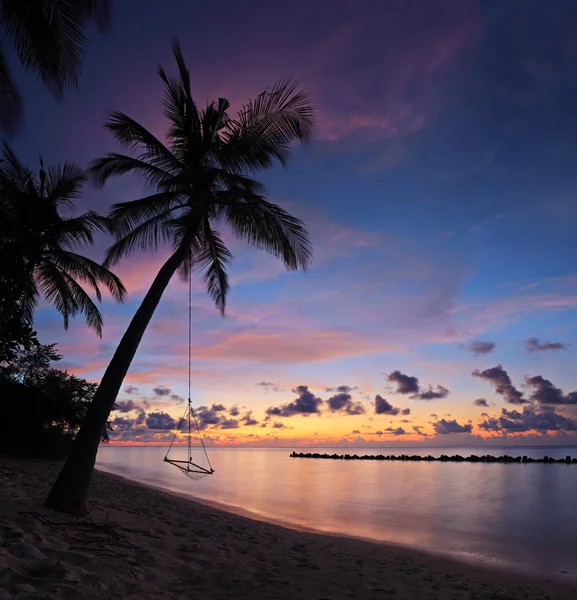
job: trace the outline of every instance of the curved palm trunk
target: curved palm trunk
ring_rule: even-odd
[[[164,292],[174,274],[186,255],[190,242],[199,227],[196,223],[174,253],[161,268],[124,334],[112,359],[103,376],[85,417],[66,462],[44,503],[53,509],[75,515],[83,515],[86,511],[91,478],[101,437],[121,386],[145,331]]]

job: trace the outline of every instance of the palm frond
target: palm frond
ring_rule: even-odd
[[[21,95],[15,86],[4,52],[4,45],[0,42],[0,129],[8,133],[13,133],[20,127],[22,120],[23,112]]]
[[[313,247],[304,224],[301,220],[291,215],[281,207],[267,201],[264,197],[249,193],[240,188],[234,188],[227,191],[216,194],[218,206],[215,212],[217,216],[224,218],[231,228],[234,235],[253,246],[264,250],[283,261],[287,270],[307,269],[313,258]]]
[[[93,211],[89,211],[77,217],[65,218],[59,218],[57,226],[46,234],[46,242],[51,250],[55,249],[64,248],[70,249],[82,244],[93,244],[95,233],[105,233],[109,231],[111,227],[109,219],[98,214]]]
[[[219,233],[211,229],[210,222],[206,218],[199,233],[193,252],[193,267],[199,269],[207,286],[207,291],[224,317],[226,301],[229,288],[228,277],[226,270],[232,259],[232,255],[225,245]]]
[[[178,160],[164,144],[142,125],[125,114],[119,111],[110,111],[105,126],[113,135],[122,146],[124,148],[131,152],[138,152],[139,159],[163,170],[176,174],[183,168]]]
[[[80,2],[72,0],[54,0],[34,1],[33,6],[20,0],[3,0],[0,6],[0,18],[6,36],[11,43],[24,69],[36,71],[45,85],[59,97],[65,88],[76,85],[84,56],[87,40],[83,32],[86,15],[86,7]]]
[[[64,163],[64,164],[49,168],[46,179],[45,193],[47,198],[54,206],[65,205],[72,206],[74,200],[81,195],[82,187],[86,180],[86,176],[83,170],[78,166],[71,163]]]
[[[290,80],[279,80],[271,89],[263,92],[253,101],[249,101],[238,114],[235,120],[231,122],[227,132],[223,137],[225,141],[215,154],[215,158],[222,167],[232,170],[244,170],[253,171],[271,166],[275,160],[285,163],[294,143],[308,141],[314,129],[315,121],[315,112],[306,90],[299,90],[297,84]]]
[[[122,237],[128,234],[134,228],[144,221],[149,220],[168,211],[174,211],[187,205],[183,203],[176,203],[181,199],[181,194],[177,191],[170,191],[168,192],[161,192],[132,201],[119,203],[113,205],[110,210],[108,216],[111,222],[113,231],[117,237]]]
[[[89,167],[89,171],[93,182],[97,187],[101,188],[111,176],[119,176],[130,172],[134,172],[141,176],[149,187],[158,187],[162,189],[166,189],[172,185],[174,181],[173,174],[164,169],[134,157],[115,153],[109,153],[103,158],[94,160]]]
[[[3,142],[2,147],[3,160],[0,164],[0,175],[3,187],[12,187],[20,193],[27,193],[31,191],[35,191],[34,184],[34,176],[32,172],[20,162],[16,155],[7,142]]]
[[[118,302],[122,302],[125,300],[127,293],[126,289],[120,279],[113,273],[103,266],[88,258],[74,253],[62,251],[48,253],[47,258],[57,266],[60,270],[65,272],[76,279],[88,283],[94,290],[99,301],[101,301],[101,295],[98,284],[104,284],[114,299]]]
[[[171,241],[170,234],[163,225],[170,220],[173,209],[171,208],[161,213],[157,214],[149,219],[142,222],[128,233],[122,237],[118,237],[116,242],[107,249],[103,265],[107,268],[115,264],[122,258],[128,256],[133,252],[139,249],[144,251],[155,250],[160,246]]]

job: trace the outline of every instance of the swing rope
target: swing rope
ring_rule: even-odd
[[[204,441],[191,401],[192,349],[192,260],[189,265],[188,285],[188,394],[187,407],[184,414],[181,418],[172,440],[165,456],[164,461],[172,464],[193,479],[199,479],[205,475],[212,474],[214,471],[211,464]],[[188,431],[187,440],[188,460],[184,461],[168,459],[168,456],[179,432],[184,419],[188,419]],[[192,423],[193,423],[199,438],[209,469],[200,466],[192,461]]]

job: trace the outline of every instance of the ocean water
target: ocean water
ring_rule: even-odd
[[[411,546],[485,564],[492,564],[529,572],[577,577],[577,465],[551,464],[497,464],[342,461],[291,458],[289,448],[211,448],[209,454],[215,473],[199,481],[192,481],[173,466],[163,461],[166,447],[120,447],[102,446],[97,457],[97,468],[144,483],[220,504],[253,517],[292,526]],[[577,457],[577,448],[495,448],[484,450],[477,448],[396,449],[356,450],[360,454],[500,454],[563,457],[567,455]],[[335,448],[318,451],[343,453],[356,451]],[[178,448],[177,457],[182,459],[186,450]],[[196,453],[195,460],[202,464],[202,454]]]

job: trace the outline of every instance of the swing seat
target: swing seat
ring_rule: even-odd
[[[164,461],[176,467],[184,474],[193,480],[199,480],[203,478],[207,475],[211,475],[215,472],[212,468],[208,469],[198,465],[189,460],[176,460],[165,457]]]
[[[195,414],[189,396],[186,410],[177,427],[173,438],[164,458],[164,462],[173,465],[192,480],[199,480],[206,476],[214,473]],[[184,460],[170,457],[174,443],[186,422],[188,426],[185,429],[186,433],[187,449],[187,460]],[[192,461],[193,451],[192,437],[196,431],[202,449],[204,453],[208,467],[204,467]]]

